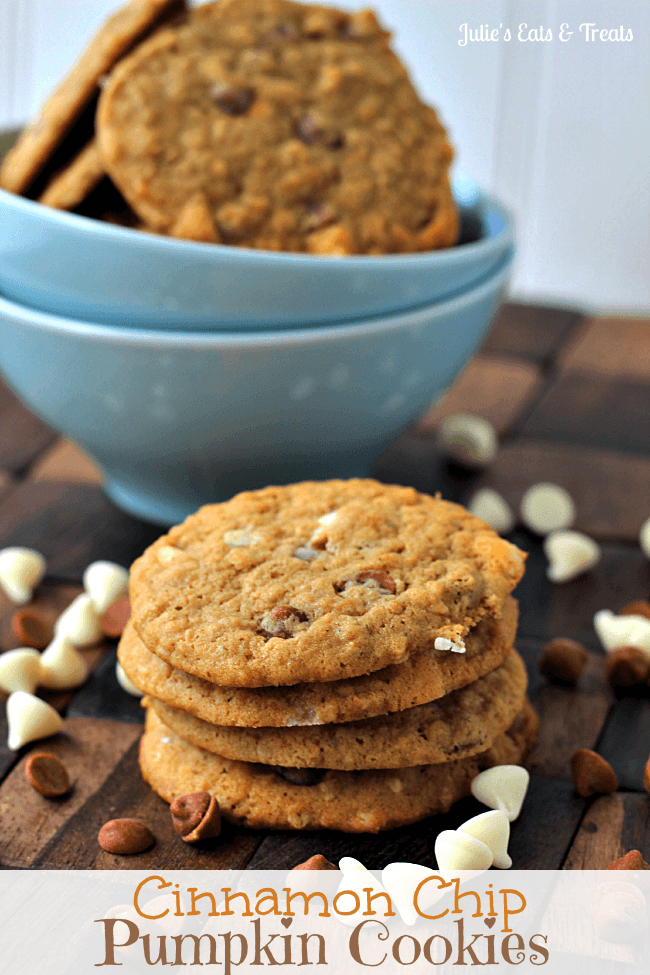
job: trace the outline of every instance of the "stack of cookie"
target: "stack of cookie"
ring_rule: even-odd
[[[246,826],[311,829],[325,827],[355,832],[382,830],[446,810],[470,789],[471,780],[483,767],[521,762],[534,739],[536,720],[525,698],[526,670],[513,648],[517,608],[510,594],[523,572],[523,554],[459,506],[403,488],[361,479],[290,485],[241,494],[226,503],[204,507],[150,547],[131,569],[132,619],[118,650],[126,674],[146,695],[148,710],[140,762],[144,777],[165,800],[195,791],[214,793],[226,818]]]
[[[421,102],[404,66],[390,48],[390,36],[369,9],[350,14],[333,8],[281,0],[220,0],[186,11],[183,0],[134,0],[108,21],[0,167],[0,186],[52,206],[127,223],[137,228],[195,241],[320,254],[423,252],[456,244],[460,222],[448,178],[453,151],[434,109]]]

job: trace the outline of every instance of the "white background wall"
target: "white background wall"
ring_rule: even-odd
[[[459,166],[510,205],[517,215],[519,252],[512,288],[514,298],[567,304],[598,311],[650,312],[650,0],[460,0],[339,0],[348,9],[372,4],[395,34],[395,42],[424,97],[438,107],[453,136]],[[104,16],[121,4],[115,0],[0,0],[0,127],[18,124],[28,118],[67,68]],[[512,31],[512,40],[458,45],[463,22],[476,30],[481,24]],[[600,28],[631,28],[633,42],[586,42],[581,23],[594,23]],[[519,24],[552,30],[553,40],[535,43],[517,40]],[[568,23],[572,36],[564,43],[558,37],[561,23]]]

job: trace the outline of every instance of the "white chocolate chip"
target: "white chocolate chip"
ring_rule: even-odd
[[[443,422],[439,432],[439,439],[440,445],[451,459],[462,465],[470,467],[481,467],[490,463],[496,455],[498,444],[497,436],[494,427],[486,419],[470,414],[454,414],[447,417]]]
[[[294,552],[294,557],[304,561],[311,561],[319,557],[320,552],[314,549],[311,546],[307,545],[298,547]]]
[[[321,516],[317,520],[319,525],[327,526],[333,523],[337,516],[338,512],[336,509],[332,511]]]
[[[83,576],[83,583],[86,593],[91,597],[94,607],[99,614],[103,614],[107,608],[119,599],[128,593],[128,571],[121,566],[107,561],[97,561],[87,567]]]
[[[465,653],[466,649],[465,645],[461,643],[457,643],[445,638],[439,637],[434,640],[434,649],[441,651],[449,651],[459,653]]]
[[[91,597],[85,592],[76,597],[58,619],[55,624],[55,635],[68,637],[76,647],[80,647],[94,644],[102,638],[103,633],[101,625],[101,619],[95,608]]]
[[[158,551],[157,555],[159,563],[167,564],[174,560],[180,553],[178,549],[172,546],[164,545]]]
[[[40,659],[39,685],[46,688],[56,690],[68,690],[79,686],[85,681],[88,671],[86,663],[68,637],[58,634],[43,652]]]
[[[44,557],[39,553],[31,549],[18,547],[11,547],[0,550],[0,583],[9,599],[18,604],[25,604],[31,601],[33,590],[43,577],[45,573],[46,563]]]
[[[520,766],[512,765],[499,765],[484,771],[474,778],[471,784],[471,792],[477,800],[490,808],[502,811],[507,817],[510,822],[516,820],[520,812],[528,787],[530,776],[526,769]]]
[[[18,691],[12,693],[7,702],[7,716],[9,729],[8,748],[14,752],[29,742],[54,735],[61,729],[63,722],[57,711],[44,701],[25,691]]]
[[[143,692],[138,689],[128,676],[119,662],[116,663],[116,675],[118,682],[124,691],[133,696],[139,698],[143,697]]]
[[[338,510],[334,510],[323,515],[317,519],[318,526],[312,534],[306,547],[312,549],[322,549],[326,544],[328,540],[328,534],[327,529],[335,520],[338,514]]]
[[[576,515],[575,505],[569,493],[558,485],[547,483],[539,483],[526,490],[520,505],[520,512],[523,523],[532,531],[539,535],[546,535],[553,531],[567,528],[574,522]]]
[[[635,614],[625,615],[616,615],[608,610],[601,610],[595,614],[593,622],[595,631],[603,647],[607,652],[611,652],[621,647],[628,646],[635,647],[650,656],[650,620],[643,616]]]
[[[244,529],[242,530],[231,530],[224,533],[223,539],[226,544],[231,547],[245,547],[259,542],[259,537],[251,533],[250,529]]]
[[[38,685],[40,666],[40,652],[26,647],[8,651],[0,655],[0,687],[4,692],[11,694],[17,691],[24,691],[32,695]]]
[[[351,857],[343,857],[339,862],[339,869],[345,872],[353,870],[369,872],[365,866],[359,861]]]
[[[494,866],[501,869],[509,869],[512,865],[512,861],[507,852],[510,833],[510,825],[507,816],[500,810],[492,810],[475,816],[461,825],[458,830],[473,836],[483,842],[492,852]]]
[[[505,500],[497,491],[486,487],[478,490],[473,496],[468,506],[468,510],[474,515],[486,522],[500,535],[506,534],[514,528],[515,520],[512,510]]]
[[[443,830],[436,838],[434,850],[439,869],[444,871],[469,870],[487,870],[492,865],[493,859],[492,851],[484,842],[469,834],[451,830]]]
[[[398,778],[393,779],[389,780],[389,787],[392,792],[397,793],[401,793],[403,790],[403,784],[402,780]]]
[[[646,557],[650,560],[650,516],[643,524],[639,533],[639,543],[642,550]]]
[[[414,895],[416,890],[420,888],[417,899],[419,908],[425,910],[442,897],[445,892],[437,882],[426,883],[423,887],[419,886],[430,877],[438,877],[437,872],[421,865],[404,862],[395,862],[387,865],[382,872],[382,882],[390,897],[393,904],[406,924],[413,925],[417,919],[417,915],[414,905]]]
[[[601,555],[600,548],[596,542],[585,534],[579,532],[566,530],[558,530],[550,533],[544,540],[544,551],[549,561],[547,576],[552,582],[561,583],[572,580],[596,566],[600,560]]]

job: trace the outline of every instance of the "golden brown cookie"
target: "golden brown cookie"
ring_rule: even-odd
[[[538,719],[527,701],[524,709],[507,732],[495,741],[488,751],[462,760],[398,770],[377,770],[357,772],[329,771],[313,785],[297,785],[267,766],[230,761],[183,741],[149,709],[140,749],[140,764],[144,778],[167,803],[182,794],[205,791],[217,797],[223,817],[234,823],[254,828],[301,829],[329,828],[352,832],[374,832],[414,822],[436,813],[446,812],[457,800],[469,794],[472,779],[484,768],[502,764],[521,764],[535,742]]]
[[[155,230],[192,240],[330,255],[412,252],[454,245],[458,235],[458,217],[447,176],[453,152],[435,111],[421,102],[403,65],[389,47],[389,36],[369,9],[350,14],[332,8],[278,0],[223,0],[195,9],[185,24],[165,31],[143,45],[119,65],[100,96],[96,124],[107,170],[136,213]]]
[[[304,683],[287,687],[240,688],[219,686],[173,668],[147,649],[129,623],[118,646],[118,655],[125,672],[141,691],[171,706],[185,711],[212,724],[249,727],[287,727],[320,725],[358,720],[409,708],[437,699],[476,680],[501,664],[511,649],[515,635],[517,619],[517,602],[509,596],[505,601],[501,617],[483,619],[465,638],[466,652],[462,654],[432,649],[425,650],[406,661],[365,676],[326,683]]]
[[[516,652],[512,651],[502,665],[478,680],[435,701],[391,714],[349,723],[311,727],[275,728],[270,727],[254,728],[216,726],[154,699],[149,699],[149,705],[167,726],[188,742],[229,759],[298,768],[337,769],[346,770],[405,767],[446,762],[483,752],[509,727],[523,706],[527,683],[526,667]]]
[[[97,32],[71,71],[63,80],[44,105],[38,116],[25,130],[5,158],[0,169],[0,188],[16,193],[23,193],[34,180],[85,108],[98,92],[101,79],[134,44],[156,25],[185,8],[183,0],[133,0],[110,17]]]
[[[271,686],[357,677],[403,661],[435,644],[439,637],[460,643],[481,618],[499,615],[504,600],[523,574],[524,554],[458,505],[402,487],[384,485],[370,479],[304,483],[245,492],[224,503],[206,506],[154,543],[132,566],[130,588],[133,626],[149,649],[174,667],[223,686]]]
[[[61,210],[72,210],[84,200],[90,191],[96,187],[105,174],[105,168],[95,139],[92,139],[87,145],[73,160],[69,165],[54,176],[39,197],[38,202]]]

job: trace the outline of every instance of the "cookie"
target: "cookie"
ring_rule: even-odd
[[[512,647],[517,623],[517,603],[508,596],[501,617],[483,619],[466,637],[466,652],[462,654],[432,649],[423,651],[402,664],[392,666],[366,676],[327,683],[305,683],[287,687],[243,688],[221,687],[173,668],[147,649],[130,624],[126,627],[118,649],[118,656],[127,675],[142,692],[215,725],[254,727],[280,727],[309,726],[352,721],[410,708],[439,698],[478,679],[501,664]]]
[[[18,140],[6,156],[0,169],[0,187],[13,193],[24,193],[29,187],[85,108],[97,94],[101,79],[130,48],[151,29],[186,7],[181,0],[133,0],[128,5],[111,16],[97,32],[73,68],[44,105],[39,115],[23,132]]]
[[[336,255],[413,252],[455,245],[459,224],[448,175],[453,152],[435,111],[421,102],[403,65],[389,47],[389,36],[369,9],[350,14],[335,9],[281,0],[221,0],[194,10],[186,24],[166,31],[140,47],[119,65],[100,96],[96,124],[107,171],[137,214],[155,230],[188,239],[266,249]]]
[[[348,481],[310,482],[243,493],[224,503],[206,506],[154,543],[132,566],[130,585],[133,625],[148,648],[174,667],[220,685],[250,687],[339,680],[371,673],[433,646],[437,637],[459,642],[484,616],[498,616],[504,600],[522,576],[525,554],[458,505],[405,488],[356,479]]]
[[[329,828],[352,832],[375,832],[414,822],[436,813],[446,812],[459,799],[470,794],[470,782],[482,769],[501,764],[521,764],[535,742],[538,719],[528,702],[507,733],[498,738],[487,752],[457,761],[397,770],[375,770],[358,772],[328,771],[313,785],[297,785],[267,766],[229,761],[186,742],[169,729],[149,708],[140,749],[140,763],[143,777],[159,795],[168,802],[181,795],[205,791],[217,797],[223,817],[234,823],[254,828],[297,829]]]
[[[487,750],[498,736],[504,733],[522,708],[527,684],[526,669],[521,659],[513,650],[502,665],[478,680],[435,701],[391,714],[349,723],[311,727],[277,728],[253,728],[216,726],[151,698],[149,704],[165,724],[186,741],[226,758],[242,761],[299,768],[355,770],[378,768],[402,768],[410,766],[441,763],[466,757]]]
[[[105,168],[95,139],[92,139],[87,145],[74,159],[69,165],[52,178],[37,201],[51,207],[64,210],[71,210],[78,206],[97,185],[105,175]]]

